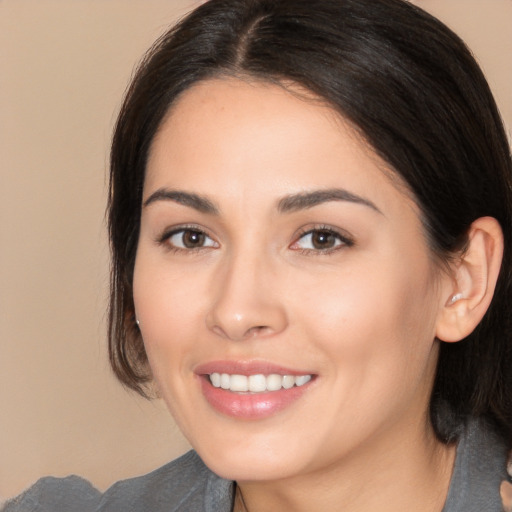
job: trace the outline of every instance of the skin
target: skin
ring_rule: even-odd
[[[447,492],[454,456],[454,449],[437,442],[426,414],[438,355],[437,328],[453,281],[437,267],[426,242],[416,204],[389,176],[390,171],[342,118],[327,107],[274,85],[228,78],[202,82],[183,94],[165,119],[152,145],[144,187],[144,202],[134,277],[135,308],[155,381],[175,420],[208,466],[219,475],[238,481],[249,510],[339,511],[341,504],[348,510],[441,510]],[[205,400],[196,370],[202,364],[217,360],[270,362],[316,376],[302,396],[283,410],[263,419],[244,420],[220,413]],[[335,199],[282,211],[283,198],[305,193],[341,188],[362,201]],[[208,199],[211,212],[172,196],[169,191],[181,191]],[[314,245],[308,232],[327,228],[336,233],[323,245]],[[184,247],[191,228],[206,234],[195,247]]]

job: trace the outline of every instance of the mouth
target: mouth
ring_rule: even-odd
[[[218,361],[206,364],[196,368],[195,372],[199,379],[202,393],[208,404],[217,413],[241,420],[262,420],[291,407],[306,393],[317,379],[317,375],[306,371],[288,369],[271,363],[252,361]]]
[[[243,375],[214,372],[208,375],[209,380],[213,387],[233,392],[246,393],[255,393],[276,392],[283,389],[286,390],[296,387],[300,387],[309,382],[312,378],[311,374],[298,375],[262,374]]]

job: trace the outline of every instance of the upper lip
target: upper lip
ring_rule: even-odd
[[[250,375],[262,374],[267,375],[272,374],[297,376],[302,375],[313,375],[313,373],[307,370],[303,370],[293,369],[267,361],[255,360],[220,360],[216,361],[211,361],[197,366],[194,370],[195,374],[202,375],[217,373],[223,373],[249,376]]]

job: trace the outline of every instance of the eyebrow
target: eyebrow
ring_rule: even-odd
[[[146,207],[158,201],[172,201],[179,204],[193,208],[203,213],[218,215],[219,211],[217,207],[207,198],[197,194],[176,190],[171,190],[164,188],[160,188],[152,194],[143,202],[143,207]]]
[[[333,188],[332,189],[320,190],[295,194],[284,197],[278,201],[277,208],[280,213],[289,213],[314,207],[327,202],[338,201],[344,201],[363,205],[368,207],[379,213],[382,213],[376,205],[369,200],[343,189]],[[156,191],[143,202],[143,208],[158,201],[172,201],[185,206],[190,207],[207,214],[218,215],[219,211],[212,201],[206,197],[193,193],[176,190],[170,190],[165,188],[161,188]]]
[[[348,191],[344,189],[333,188],[324,190],[317,190],[309,192],[295,194],[282,198],[278,203],[278,210],[283,213],[287,213],[310,208],[327,202],[336,201],[344,201],[363,205],[368,207],[379,213],[383,214],[378,207],[371,201]]]

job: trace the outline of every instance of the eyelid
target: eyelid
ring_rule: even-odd
[[[352,247],[355,243],[354,239],[344,230],[328,225],[315,225],[301,228],[294,238],[294,242],[289,246],[293,250],[300,251],[304,253],[323,254],[328,254],[339,250],[345,247]],[[316,232],[327,232],[335,236],[339,240],[341,241],[341,244],[332,248],[320,249],[303,249],[299,247],[293,248],[302,238]]]
[[[211,235],[207,229],[195,224],[185,224],[165,228],[160,235],[156,236],[156,243],[164,246],[168,249],[176,251],[184,251],[189,252],[212,248],[212,245],[194,248],[184,248],[169,244],[168,242],[171,237],[181,232],[192,231],[204,234],[208,238],[214,241],[215,245],[214,249],[220,245],[216,240],[215,237]]]

